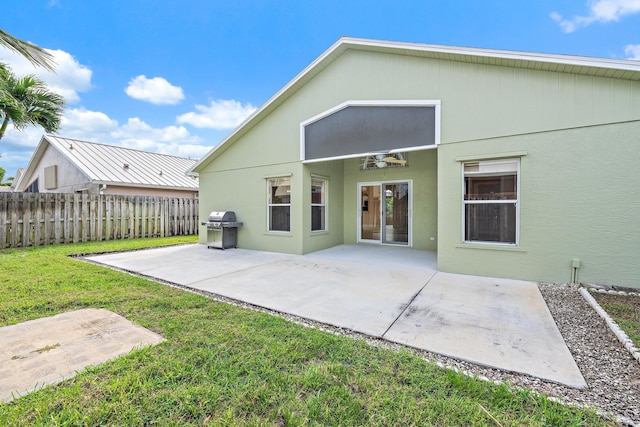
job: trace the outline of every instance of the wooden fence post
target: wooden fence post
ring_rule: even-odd
[[[72,195],[68,194],[64,194],[63,201],[64,201],[63,232],[63,242],[67,243],[71,242],[72,236],[72,225],[70,220],[71,218],[71,206],[72,198],[71,200]]]
[[[9,245],[8,239],[7,226],[9,223],[7,215],[8,211],[9,197],[0,197],[0,249],[3,249]]]
[[[112,226],[111,222],[113,218],[112,217],[113,208],[112,203],[112,196],[107,195],[102,197],[105,205],[104,209],[105,213],[105,233],[104,240],[112,240]]]
[[[61,241],[63,235],[61,221],[63,221],[61,209],[61,203],[63,202],[64,194],[54,194],[54,238],[54,243],[58,245]]]
[[[33,198],[33,193],[27,193],[23,199],[22,220],[22,247],[27,247],[31,245],[31,229],[30,225],[31,221],[31,202]]]

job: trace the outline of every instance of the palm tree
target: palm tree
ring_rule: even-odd
[[[36,66],[40,66],[50,71],[55,71],[55,62],[52,55],[45,50],[35,45],[12,36],[4,31],[0,29],[0,46],[3,46],[20,54]]]
[[[10,186],[12,183],[14,179],[14,176],[8,177],[6,181],[4,181],[4,177],[6,173],[6,170],[2,167],[0,165],[0,186]]]
[[[0,63],[0,115],[4,117],[9,117],[19,121],[22,119],[22,110],[18,102],[8,91],[8,81],[12,73],[6,64]]]
[[[6,68],[0,71],[0,118],[1,122],[0,129],[0,139],[3,137],[10,120],[16,129],[21,130],[30,125],[40,126],[48,133],[54,133],[59,129],[63,112],[65,101],[63,97],[53,92],[39,79],[31,75],[18,78]]]
[[[18,130],[30,124],[42,126],[48,132],[54,132],[59,128],[64,101],[62,97],[49,91],[42,81],[32,76],[28,76],[17,79],[6,64],[0,63],[0,119],[2,123],[0,127],[0,140],[3,136],[10,120]],[[40,66],[50,71],[55,71],[55,63],[51,54],[45,50],[35,45],[17,38],[0,29],[0,45],[19,53],[36,66]]]

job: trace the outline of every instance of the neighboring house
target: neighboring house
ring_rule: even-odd
[[[16,186],[21,176],[24,172],[25,168],[18,168],[14,177],[11,184],[11,191],[15,191]]]
[[[640,289],[640,61],[592,58],[342,38],[299,74],[191,169],[200,178],[200,218],[212,211],[234,210],[244,225],[238,231],[238,247],[302,254],[341,244],[363,243],[401,246],[436,251],[439,271],[555,282],[602,283]],[[380,269],[397,268],[381,259]],[[200,241],[206,241],[206,228],[201,228]]]
[[[184,174],[196,163],[196,160],[114,146],[58,137],[44,134],[28,165],[17,179],[14,191],[20,192],[63,193],[74,193],[152,196],[195,198],[198,193],[198,179]]]

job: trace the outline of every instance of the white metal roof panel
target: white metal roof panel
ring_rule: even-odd
[[[49,135],[43,137],[54,147],[76,165],[94,182],[116,185],[137,186],[154,188],[158,187],[178,189],[198,190],[198,180],[186,175],[187,170],[194,166],[197,160],[156,153],[147,152],[123,147],[108,145]]]

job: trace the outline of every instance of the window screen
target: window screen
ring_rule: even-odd
[[[464,240],[468,242],[490,242],[510,244],[517,244],[518,177],[519,159],[515,159],[486,161],[464,163]]]

